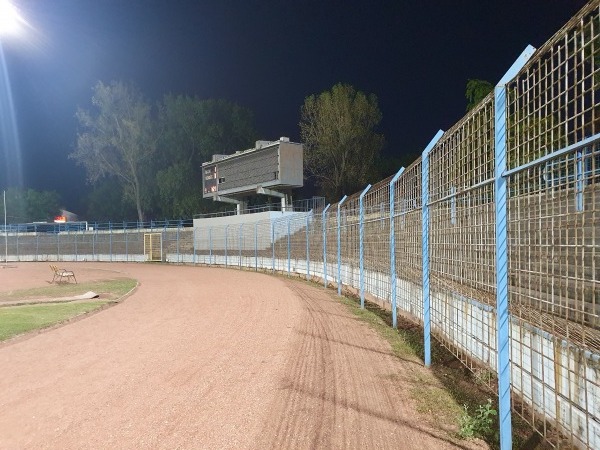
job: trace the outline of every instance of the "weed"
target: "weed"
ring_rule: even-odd
[[[477,437],[490,439],[492,437],[497,441],[497,436],[493,426],[497,412],[492,405],[492,400],[488,399],[486,403],[477,407],[473,415],[469,414],[468,406],[464,405],[463,413],[459,419],[459,424],[460,428],[458,433],[460,437],[465,439]]]
[[[495,373],[491,370],[486,368],[473,368],[473,378],[476,383],[486,386],[490,386],[496,382],[496,377]]]

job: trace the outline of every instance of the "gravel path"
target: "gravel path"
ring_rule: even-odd
[[[0,347],[0,448],[135,448],[236,449],[389,448],[416,449],[459,448],[448,440],[444,432],[430,428],[417,413],[401,380],[418,365],[392,357],[389,346],[323,289],[300,281],[229,269],[130,264],[69,263],[80,281],[126,276],[140,280],[140,287],[124,302],[70,324]],[[17,268],[0,270],[1,291],[43,285],[51,276],[46,263],[18,263]]]

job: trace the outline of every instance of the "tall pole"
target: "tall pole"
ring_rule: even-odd
[[[361,309],[364,309],[365,298],[364,275],[364,204],[363,199],[367,192],[371,187],[370,183],[362,192],[359,197],[359,271],[360,297]]]
[[[322,228],[323,250],[323,273],[324,287],[327,288],[327,246],[326,223],[326,214],[328,210],[331,205],[329,203],[322,212]]]
[[[391,289],[392,320],[392,327],[397,329],[397,297],[396,293],[397,289],[396,264],[395,239],[395,184],[404,171],[404,167],[402,166],[390,182],[389,186],[390,190],[390,267]]]
[[[337,206],[337,269],[338,291],[338,295],[341,296],[342,285],[341,272],[341,224],[340,226],[341,220],[341,214],[340,210],[341,206],[347,198],[345,194],[340,201]]]
[[[431,312],[430,289],[429,249],[429,233],[430,229],[429,224],[429,154],[444,134],[440,129],[424,150],[422,154],[422,174],[421,178],[422,186],[421,192],[422,198],[421,202],[422,204],[422,268],[423,304],[424,352],[424,362],[426,367],[430,367],[431,363]]]
[[[510,195],[507,184],[507,177],[504,173],[508,168],[507,150],[508,150],[507,84],[514,78],[535,52],[535,48],[528,46],[494,88],[495,104],[494,118],[495,124],[495,186],[494,190],[495,210],[496,278],[496,321],[498,397],[498,409],[500,450],[512,450],[511,384],[511,360],[510,356],[511,348],[509,302],[509,275],[508,199]]]
[[[5,240],[5,266],[7,265],[7,261],[8,261],[7,257],[8,253],[8,239],[7,222],[7,218],[6,197],[6,192],[4,189],[3,193],[4,211],[4,220]]]

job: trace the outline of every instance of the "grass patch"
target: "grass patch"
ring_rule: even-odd
[[[56,298],[79,295],[89,291],[102,294],[109,299],[116,299],[126,294],[136,286],[137,282],[135,279],[125,278],[116,278],[118,279],[102,280],[77,284],[69,283],[53,284],[45,287],[33,288],[0,293],[0,301],[10,301],[26,299],[39,298],[49,299]]]
[[[55,304],[40,304],[19,306],[0,308],[0,341],[34,330],[45,328],[99,308],[110,302],[108,301],[92,301],[88,302],[67,303]]]

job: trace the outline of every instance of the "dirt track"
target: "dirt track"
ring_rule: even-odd
[[[412,370],[422,370],[415,364],[392,357],[389,345],[320,288],[297,281],[229,269],[121,264],[70,263],[80,281],[107,278],[121,274],[139,279],[141,285],[126,301],[84,319],[0,348],[0,448],[184,448],[188,449],[375,448],[426,449],[457,448],[442,431],[430,428],[416,412],[402,381]],[[51,277],[46,263],[19,263],[17,268],[0,270],[0,291],[43,285]]]

